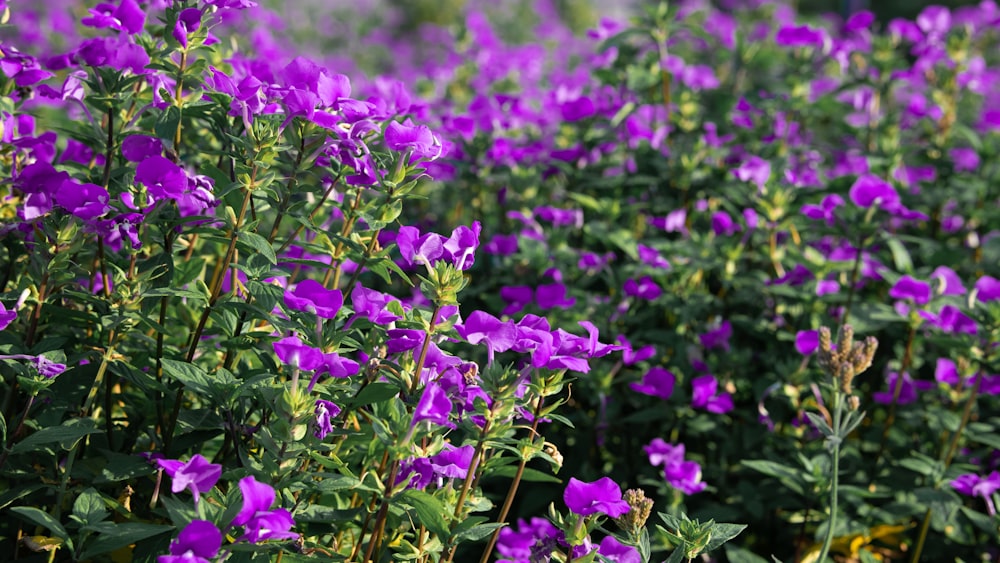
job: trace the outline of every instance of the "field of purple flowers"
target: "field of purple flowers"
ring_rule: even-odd
[[[6,561],[231,562],[758,562],[991,561],[1000,557],[1000,66],[1000,7],[991,0],[967,8],[926,7],[915,20],[876,21],[872,13],[804,19],[786,2],[679,0],[646,6],[632,19],[603,18],[584,34],[573,34],[552,2],[466,1],[460,25],[401,31],[398,10],[306,1],[277,6],[246,0],[120,0],[107,2],[0,0],[0,559]]]

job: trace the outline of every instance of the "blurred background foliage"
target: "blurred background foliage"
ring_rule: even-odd
[[[926,6],[939,5],[954,8],[961,6],[979,4],[977,0],[793,0],[792,5],[801,13],[815,15],[834,13],[845,15],[864,9],[871,10],[880,22],[885,23],[896,17],[914,19]],[[462,19],[466,0],[388,0],[389,4],[402,14],[400,32],[414,32],[423,22],[444,25],[458,24]],[[557,0],[556,4],[563,19],[575,31],[580,32],[594,25],[602,16],[624,17],[646,3],[657,3],[643,0]],[[518,42],[530,39],[532,27],[537,23],[531,0],[517,0],[512,7],[510,2],[497,2],[497,19],[513,23],[498,30],[510,41]],[[710,3],[720,7],[733,4],[734,0],[716,0]]]

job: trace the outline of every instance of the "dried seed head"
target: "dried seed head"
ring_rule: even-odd
[[[860,405],[860,401],[859,397],[853,395],[848,398],[848,405],[851,411],[857,411]]]
[[[620,517],[615,519],[616,524],[624,531],[636,537],[645,525],[645,524],[651,513],[654,501],[646,497],[644,491],[640,489],[629,489],[624,492],[623,498],[630,507],[630,511]]]

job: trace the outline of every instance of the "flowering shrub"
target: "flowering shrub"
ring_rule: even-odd
[[[628,24],[606,19],[578,38],[540,1],[536,43],[508,44],[473,1],[463,27],[422,29],[423,44],[376,31],[338,52],[291,42],[275,30],[310,18],[314,4],[289,3],[283,16],[247,0],[123,1],[87,6],[1,3],[11,26],[0,43],[4,249],[0,301],[0,370],[4,392],[2,419],[0,551],[13,561],[39,550],[69,560],[603,561],[691,560],[706,554],[732,561],[989,557],[997,538],[997,397],[1000,390],[1000,219],[995,164],[1000,150],[996,48],[1000,11],[992,1],[953,12],[939,6],[881,27],[867,11],[843,21],[803,22],[783,3],[728,2],[725,10],[692,1],[654,7]],[[385,75],[364,76],[368,48],[393,52]],[[646,527],[655,505],[660,524]]]

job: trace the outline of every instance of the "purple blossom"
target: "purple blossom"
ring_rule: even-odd
[[[946,266],[939,266],[931,273],[930,278],[939,282],[939,291],[940,295],[965,295],[966,290],[961,279],[955,271]]]
[[[734,171],[735,174],[741,181],[754,183],[757,187],[759,193],[763,193],[767,181],[771,173],[771,167],[770,162],[757,156],[750,156],[741,166]]]
[[[313,312],[320,318],[329,319],[335,318],[343,304],[343,296],[339,289],[328,290],[320,283],[311,279],[307,279],[296,284],[295,289],[284,293],[284,298],[286,305],[295,310]]]
[[[953,162],[955,170],[959,172],[975,172],[980,167],[980,158],[975,150],[971,148],[966,148],[956,147],[949,150],[949,155]]]
[[[842,197],[836,194],[829,194],[823,198],[820,205],[808,204],[802,206],[801,211],[806,217],[816,220],[824,220],[828,225],[832,226],[835,221],[835,211],[837,207],[844,205],[844,201]]]
[[[326,400],[318,399],[316,402],[314,412],[315,419],[313,424],[314,436],[322,441],[329,433],[333,431],[332,420],[338,416],[341,411],[340,407],[334,403]]]
[[[511,321],[501,321],[488,313],[476,309],[462,324],[454,326],[456,330],[461,337],[471,344],[487,343],[489,363],[492,364],[496,352],[504,352],[514,346],[517,336],[517,329]]]
[[[222,465],[209,463],[201,454],[196,454],[187,462],[161,459],[156,462],[172,480],[172,492],[177,493],[186,489],[190,490],[197,504],[201,494],[210,490],[220,478],[222,471]]]
[[[412,427],[425,420],[437,425],[452,428],[457,426],[448,419],[452,408],[452,403],[446,391],[435,382],[431,382],[426,385],[414,411],[411,426]]]
[[[5,329],[16,319],[17,315],[16,309],[7,310],[3,303],[0,301],[0,331]]]
[[[635,297],[646,300],[652,301],[659,297],[663,291],[650,276],[645,276],[637,281],[633,279],[627,280],[624,285],[623,290],[626,296]]]
[[[949,358],[938,358],[936,362],[935,373],[935,380],[940,383],[956,386],[961,382],[956,363]]]
[[[576,302],[576,298],[572,297],[567,297],[567,287],[561,283],[539,285],[536,289],[535,298],[539,308],[546,310],[554,308],[568,308],[573,306]]]
[[[667,400],[672,394],[676,379],[673,373],[661,367],[653,367],[645,374],[640,382],[634,382],[629,384],[630,388],[637,392]]]
[[[888,391],[884,392],[876,392],[872,394],[873,401],[882,404],[891,404],[897,390],[897,386],[900,386],[897,404],[902,405],[913,403],[917,401],[918,397],[918,391],[926,391],[934,387],[934,383],[926,381],[914,381],[908,373],[904,372],[901,379],[897,372],[889,372],[886,377]]]
[[[372,323],[378,325],[385,325],[401,318],[400,316],[390,311],[386,306],[390,301],[399,301],[395,298],[377,291],[358,286],[352,291],[351,295],[353,307],[357,316],[364,316]]]
[[[635,547],[623,544],[613,536],[608,535],[600,543],[597,552],[609,561],[616,563],[641,563],[643,561],[639,552]]]
[[[779,46],[792,47],[812,47],[823,49],[828,39],[824,30],[813,28],[807,25],[797,26],[791,25],[787,25],[780,28],[775,37],[775,41]]]
[[[131,162],[142,162],[151,157],[162,155],[163,147],[162,141],[158,138],[146,135],[128,135],[122,142],[121,150],[124,157]]]
[[[524,285],[520,286],[505,286],[500,288],[500,296],[508,305],[501,311],[501,315],[511,315],[521,311],[525,306],[533,301],[534,297],[534,290],[529,286]]]
[[[187,176],[181,168],[166,158],[158,155],[147,157],[137,166],[135,180],[145,185],[153,197],[157,200],[161,199],[176,198],[182,195],[188,184]]]
[[[703,334],[699,335],[699,339],[703,347],[707,349],[720,348],[728,352],[730,349],[729,341],[732,335],[732,325],[729,320],[725,320],[720,323],[718,327],[710,330]]]
[[[652,267],[665,269],[670,268],[670,263],[661,255],[659,251],[651,247],[639,243],[637,247],[639,259],[642,263]]]
[[[803,355],[811,355],[819,346],[819,336],[817,330],[806,330],[797,332],[795,339],[795,347],[798,352]]]
[[[296,336],[290,336],[274,342],[273,347],[274,351],[281,361],[298,369],[306,371],[311,371],[320,366],[323,360],[323,355],[321,351],[305,344]]]
[[[193,520],[183,529],[175,540],[169,546],[170,555],[162,555],[157,558],[158,563],[210,563],[217,555],[222,543],[222,533],[212,522],[204,520]]]
[[[475,450],[473,446],[469,445],[458,447],[445,443],[445,449],[436,455],[430,458],[430,463],[436,474],[442,477],[456,479],[465,479],[468,474]]]
[[[933,326],[938,328],[947,334],[957,333],[972,334],[977,334],[977,326],[975,321],[963,313],[956,307],[952,305],[945,305],[939,313],[923,310],[918,311],[918,314],[926,320]]]
[[[391,120],[385,129],[385,138],[386,146],[392,150],[403,152],[409,151],[412,157],[420,159],[434,160],[443,155],[443,147],[441,142],[426,125],[414,125],[409,119],[403,124]]]
[[[90,10],[91,16],[85,17],[80,20],[83,25],[98,28],[108,28],[133,34],[141,32],[145,24],[145,14],[134,0],[121,0],[120,5],[116,7],[112,4],[104,3],[99,4]]]
[[[563,535],[548,519],[535,517],[527,521],[519,519],[516,527],[508,526],[501,529],[496,551],[507,559],[519,562],[528,561],[534,554],[536,546],[547,546],[551,547],[545,555],[549,555],[555,547],[557,539]]]
[[[581,516],[586,516],[594,514],[605,514],[613,518],[621,516],[630,511],[630,507],[622,498],[621,488],[609,476],[590,483],[581,481],[571,477],[564,492],[564,500],[568,508],[574,513]]]
[[[649,459],[650,464],[656,467],[663,466],[665,479],[670,486],[688,495],[700,492],[706,488],[707,484],[701,481],[701,468],[697,462],[684,460],[685,448],[684,444],[672,445],[659,438],[654,438],[644,449]]]
[[[244,526],[244,533],[241,538],[255,544],[259,542],[274,539],[294,539],[300,537],[296,533],[289,531],[295,523],[287,509],[281,508],[269,510],[276,498],[275,490],[270,485],[258,482],[252,475],[239,480],[239,485],[243,498],[243,504],[239,512],[232,522],[232,526]]]
[[[717,211],[711,215],[711,223],[713,231],[716,235],[724,235],[728,236],[733,234],[739,230],[739,226],[735,223],[730,215],[724,211]]]
[[[912,299],[915,304],[922,305],[927,304],[931,296],[931,288],[929,283],[917,280],[908,275],[903,275],[889,291],[889,296],[898,299]]]
[[[718,414],[725,414],[733,409],[733,403],[731,395],[725,392],[717,393],[718,383],[716,377],[710,374],[697,377],[691,381],[692,387],[692,400],[691,404],[693,408],[702,408],[710,412]]]
[[[201,23],[202,13],[198,8],[186,8],[179,13],[174,27],[172,31],[172,35],[185,49],[188,45],[188,35],[199,29]]]
[[[968,496],[979,496],[986,502],[989,515],[996,516],[996,509],[992,497],[995,492],[1000,489],[1000,472],[994,471],[985,477],[974,474],[964,474],[951,481],[950,485],[957,491]]]
[[[976,292],[976,298],[980,301],[987,302],[1000,299],[1000,280],[987,275],[979,278],[974,285]]]
[[[518,250],[518,237],[515,233],[511,235],[495,234],[483,248],[486,253],[501,256],[509,256],[515,254]]]
[[[899,197],[896,191],[890,184],[873,174],[863,174],[850,186],[849,197],[856,206],[863,208],[868,208],[877,202],[883,210],[891,210],[899,206]]]
[[[624,335],[619,335],[616,340],[622,346],[622,363],[627,366],[633,365],[637,363],[653,357],[656,353],[656,348],[652,345],[647,345],[637,350],[633,350],[632,345]]]

